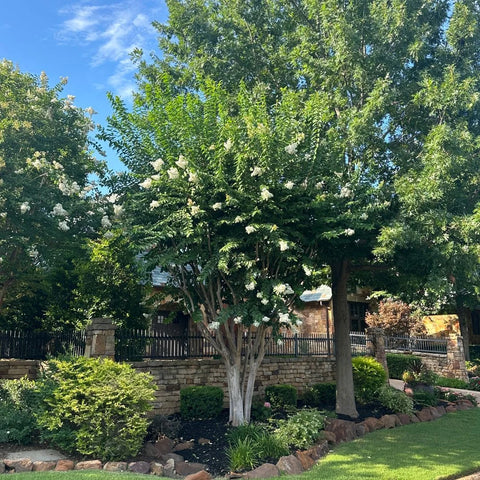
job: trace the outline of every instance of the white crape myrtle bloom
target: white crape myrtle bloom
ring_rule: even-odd
[[[253,281],[251,281],[251,282],[245,285],[246,290],[251,291],[253,291],[255,289],[256,283]]]
[[[238,316],[233,319],[233,320],[235,324],[239,324],[242,323],[242,317],[240,316]]]
[[[58,223],[58,228],[63,231],[68,231],[70,228],[66,220],[64,220]]]
[[[256,296],[257,298],[262,299],[263,297],[263,291],[262,293],[261,291],[257,293]]]
[[[362,220],[367,220],[368,218],[368,214],[365,212],[361,214],[359,218]]]
[[[279,243],[280,252],[281,251],[286,251],[289,247],[288,242],[284,240],[280,240]]]
[[[295,143],[290,144],[285,147],[285,152],[292,155],[296,154],[298,145],[298,142],[293,142]]]
[[[285,342],[281,339],[277,339],[277,342],[276,342],[278,346],[282,346],[284,343]]]
[[[264,186],[261,190],[260,197],[261,195],[261,199],[265,201],[268,200],[273,197],[273,194],[265,187]]]
[[[192,183],[197,183],[198,181],[198,175],[194,172],[189,172],[189,176],[188,181]]]
[[[234,220],[234,223],[241,223],[243,221],[243,217],[241,216],[236,216]]]
[[[220,202],[216,202],[216,203],[212,205],[212,209],[215,210],[220,210],[222,207],[222,203]]]
[[[249,234],[256,232],[256,227],[253,226],[253,225],[249,225],[245,227],[246,233]]]
[[[108,216],[106,215],[102,217],[101,222],[102,227],[106,228],[110,228],[112,224]]]
[[[63,207],[61,203],[57,203],[53,208],[51,213],[55,216],[62,216],[64,217],[68,215],[68,213]]]
[[[270,321],[270,318],[266,316],[264,316],[263,318],[262,316],[262,321],[266,323]]]
[[[220,322],[216,321],[213,321],[208,325],[208,329],[213,330],[218,330],[220,326]]]
[[[289,324],[290,322],[290,318],[288,314],[286,313],[279,313],[279,322],[285,324]]]
[[[269,302],[269,300],[265,298],[264,297],[261,301],[261,302],[263,305],[267,305]]]
[[[233,142],[230,138],[225,142],[224,143],[224,147],[226,151],[228,151],[232,148],[233,144]]]
[[[315,186],[316,189],[320,189],[320,190],[324,188],[325,184],[325,182],[323,181],[319,181],[321,182],[317,182]]]
[[[293,290],[289,284],[278,284],[273,287],[273,289],[274,293],[278,295],[286,294],[287,295],[295,293],[293,291]]]
[[[164,163],[163,159],[159,158],[157,160],[150,162],[155,171],[159,172],[164,164]]]
[[[289,181],[285,183],[285,187],[290,190],[293,189],[294,185],[295,185],[293,181]]]
[[[159,207],[160,205],[160,204],[157,200],[153,200],[150,204],[149,206],[151,211],[152,210]]]
[[[114,204],[118,200],[119,196],[118,194],[114,193],[108,196],[107,197],[108,202]]]
[[[355,234],[355,230],[350,228],[347,228],[347,230],[346,228],[344,232],[346,234],[344,235],[351,236]]]
[[[185,169],[187,165],[187,161],[185,157],[181,154],[179,155],[179,159],[175,162],[178,167],[182,169]]]
[[[255,166],[252,170],[251,176],[253,177],[256,176],[261,176],[263,173],[263,169],[261,167],[257,166]]]
[[[303,323],[303,321],[299,319],[298,318],[295,325],[298,327],[302,325]]]
[[[123,205],[120,205],[116,204],[114,205],[113,206],[114,216],[117,217],[121,216],[123,213],[124,209]]]
[[[36,168],[38,170],[40,170],[42,167],[42,163],[39,159],[36,159],[32,162],[32,166]]]
[[[340,191],[339,196],[341,198],[348,198],[352,196],[352,192],[351,189],[345,186],[343,186]]]
[[[23,202],[20,206],[20,210],[21,214],[24,214],[31,210],[31,208],[29,204],[29,202],[25,201],[27,202]]]
[[[260,322],[256,320],[256,321],[253,322],[253,326],[257,328],[260,326]]]
[[[0,214],[0,218],[6,218],[7,216],[7,212],[1,212]]]
[[[172,167],[166,171],[170,179],[173,180],[178,178],[179,176],[179,172],[177,168],[173,167]]]
[[[91,116],[92,116],[97,113],[91,106],[86,108],[85,107],[85,112]]]
[[[201,212],[200,206],[193,204],[195,205],[191,205],[190,209],[192,217],[193,216],[194,216]]]
[[[304,271],[306,276],[311,276],[312,272],[312,271],[309,266],[305,265],[302,265],[302,267]]]
[[[142,187],[146,189],[147,189],[151,188],[153,180],[149,177],[139,184]]]

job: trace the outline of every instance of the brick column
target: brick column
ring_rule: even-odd
[[[105,317],[107,318],[96,318],[92,319],[91,323],[87,328],[86,335],[85,357],[103,357],[113,359],[115,358],[115,331],[117,327],[113,322],[111,318]]]
[[[389,375],[386,357],[385,342],[385,334],[383,329],[375,327],[371,327],[366,329],[366,344],[367,354],[375,358],[382,366],[385,370],[387,377],[388,382]]]
[[[457,378],[466,381],[468,380],[468,375],[466,370],[463,337],[452,334],[447,338],[447,356],[449,377],[453,378]]]

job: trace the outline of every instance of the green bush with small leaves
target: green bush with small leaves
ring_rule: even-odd
[[[303,449],[307,448],[313,445],[320,436],[325,424],[325,415],[318,410],[310,409],[304,409],[287,419],[278,421],[278,425],[273,434],[286,446]]]
[[[325,383],[321,383],[315,384],[310,387],[306,390],[304,394],[303,399],[306,405],[310,407],[321,408],[333,408],[336,403],[336,384],[333,382],[329,382]]]
[[[296,408],[298,399],[298,393],[295,387],[291,385],[287,384],[282,384],[280,385],[271,385],[266,387],[265,392],[265,397],[266,401],[270,403],[273,408],[279,410],[284,410],[290,408]]]
[[[17,380],[0,380],[0,443],[13,443],[25,445],[32,443],[38,437],[38,430],[35,416],[35,412],[38,407],[39,399],[35,382],[24,378]]]
[[[42,401],[37,417],[42,439],[67,452],[80,454],[106,460],[122,460],[136,455],[139,451],[147,432],[148,422],[145,414],[152,409],[155,388],[151,375],[137,372],[131,366],[123,363],[115,363],[109,359],[80,358],[49,360],[44,373],[37,383]]]
[[[386,383],[387,378],[385,370],[378,361],[371,357],[356,357],[352,359],[353,377],[355,396],[360,403],[367,403],[375,399],[377,391]]]
[[[377,395],[378,400],[381,404],[395,413],[400,413],[409,414],[413,413],[413,400],[403,392],[385,384],[377,391],[378,397]]]
[[[208,386],[191,386],[180,390],[180,410],[181,416],[185,419],[208,419],[217,417],[221,413],[223,406],[224,392],[220,387]]]
[[[402,379],[402,375],[404,371],[409,370],[415,370],[421,367],[422,361],[420,357],[414,355],[408,354],[401,354],[387,353],[386,355],[387,365],[389,373],[390,378],[397,379]]]
[[[436,379],[435,384],[436,386],[454,388],[464,389],[468,389],[469,387],[469,383],[462,380],[461,379],[438,376]]]

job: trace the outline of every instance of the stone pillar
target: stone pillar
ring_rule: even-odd
[[[376,327],[371,327],[366,329],[366,344],[367,354],[373,357],[382,365],[385,370],[387,377],[388,382],[389,375],[386,357],[385,342],[385,334],[383,329]]]
[[[117,327],[113,322],[111,318],[105,317],[107,318],[96,318],[92,319],[91,323],[87,328],[86,335],[85,357],[102,357],[114,360],[115,356],[115,331]]]
[[[447,339],[447,357],[449,377],[453,378],[457,378],[468,382],[468,376],[466,368],[464,350],[463,337],[459,336],[455,334],[451,334]]]

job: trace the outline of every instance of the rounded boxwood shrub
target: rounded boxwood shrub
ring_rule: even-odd
[[[224,392],[220,387],[208,386],[191,386],[180,390],[180,410],[181,416],[185,419],[208,419],[217,417],[221,413],[223,406]]]
[[[355,395],[357,399],[360,403],[368,403],[374,399],[378,390],[386,383],[386,372],[380,363],[371,357],[356,357],[352,359],[353,376]]]
[[[387,361],[387,365],[389,372],[390,378],[397,379],[402,379],[403,372],[408,371],[415,371],[421,367],[422,361],[420,357],[414,355],[408,354],[401,354],[387,353],[386,356]]]
[[[321,383],[315,384],[306,390],[303,397],[305,404],[311,407],[320,408],[331,408],[335,406],[336,402],[336,384],[333,382],[328,382],[326,383]]]
[[[137,454],[141,448],[149,423],[145,414],[152,409],[155,388],[151,375],[137,372],[129,365],[108,360],[80,357],[69,359],[54,359],[47,362],[46,368],[38,383],[41,401],[40,408],[37,418],[43,440],[65,451],[94,457],[104,460],[124,460]]]
[[[266,387],[265,392],[265,397],[266,401],[270,403],[273,408],[278,409],[283,409],[297,406],[298,394],[296,388],[291,385],[287,384],[281,384],[279,385],[271,385]]]

